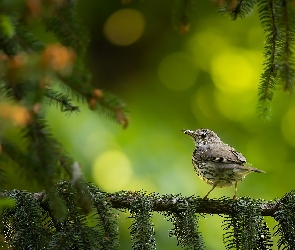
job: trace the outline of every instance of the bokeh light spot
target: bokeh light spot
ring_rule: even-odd
[[[118,150],[111,150],[103,153],[94,161],[93,168],[93,177],[96,183],[104,190],[108,192],[112,192],[124,189],[131,179],[133,172],[132,174],[131,164],[127,156],[122,152]]]
[[[30,122],[31,120],[31,115],[29,111],[26,108],[19,105],[11,105],[7,103],[1,102],[0,103],[0,118],[3,119],[8,119],[14,123],[14,124],[19,126],[23,126]]]
[[[260,67],[261,60],[261,56],[257,53],[249,51],[238,50],[232,51],[228,50],[221,53],[214,57],[211,64],[211,69],[213,80],[217,88],[223,92],[235,94],[236,93],[245,93],[245,91],[256,91],[257,87],[257,82],[260,80],[256,77],[261,73],[261,65]]]
[[[217,119],[215,118],[219,116],[216,112],[217,111],[214,106],[215,102],[214,97],[212,94],[212,89],[210,84],[209,83],[200,87],[192,98],[191,107],[191,109],[194,115],[197,119],[201,119],[201,115],[205,115],[208,118],[213,119]]]
[[[225,49],[229,47],[229,41],[227,41],[225,36],[223,35],[218,35],[219,31],[213,28],[212,30],[208,30],[201,32],[199,32],[190,39],[188,41],[187,46],[188,48],[192,53],[196,65],[202,69],[206,71],[210,71],[210,64],[212,59],[220,49],[221,48]]]
[[[295,107],[293,106],[294,107],[290,108],[283,118],[282,120],[281,127],[283,135],[288,144],[294,147],[295,147],[295,125],[294,127],[295,121]]]
[[[131,44],[137,41],[142,35],[144,31],[145,25],[145,19],[141,12],[133,9],[125,9],[114,12],[106,21],[104,27],[104,33],[109,42],[116,45],[122,46],[126,46]]]
[[[223,115],[227,118],[234,121],[241,121],[241,122],[247,118],[253,117],[255,114],[256,109],[255,108],[256,95],[253,93],[249,93],[245,95],[242,93],[238,93],[234,95],[228,93],[224,93],[220,91],[216,91],[215,94],[216,101],[217,107],[221,113]]]
[[[184,90],[188,88],[194,84],[197,78],[198,70],[190,56],[184,53],[174,53],[167,56],[162,59],[159,65],[158,70],[158,75],[162,83],[168,88],[175,91],[180,91]]]

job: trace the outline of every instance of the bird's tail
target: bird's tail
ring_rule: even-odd
[[[256,168],[252,168],[253,173],[254,172],[261,173],[267,173],[264,171]]]
[[[243,165],[249,167],[252,172],[263,173],[267,173],[265,171],[252,167],[252,164],[247,162],[248,163],[246,163]]]

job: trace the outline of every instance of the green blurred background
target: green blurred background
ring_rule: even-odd
[[[98,88],[112,92],[124,100],[129,111],[130,124],[125,130],[103,116],[91,111],[84,107],[79,115],[65,116],[53,107],[48,109],[47,116],[54,135],[60,140],[70,154],[80,162],[88,179],[94,182],[102,189],[109,192],[124,190],[142,190],[163,194],[180,193],[186,196],[196,194],[203,197],[211,187],[195,175],[191,162],[191,157],[194,146],[190,138],[182,133],[182,129],[208,128],[214,130],[223,141],[231,145],[244,154],[253,166],[265,170],[266,174],[251,174],[239,185],[238,196],[247,196],[269,200],[282,196],[294,188],[295,107],[293,98],[279,89],[275,95],[271,122],[257,120],[257,93],[260,75],[262,71],[264,36],[258,17],[257,10],[243,20],[232,21],[224,16],[219,15],[216,6],[210,1],[196,1],[190,32],[181,35],[173,18],[174,11],[171,0],[155,0],[135,1],[124,5],[118,0],[78,0],[78,14],[89,31],[91,38],[87,59],[87,64],[93,75],[93,84]],[[206,215],[200,218],[200,231],[202,231],[207,249],[225,249],[222,240],[222,217]],[[180,249],[176,245],[176,239],[168,238],[168,231],[172,226],[162,215],[154,214],[157,249]],[[131,249],[128,214],[119,213],[121,249]],[[215,189],[210,196],[213,198],[233,196],[234,188]],[[276,224],[270,219],[266,219],[271,228]]]

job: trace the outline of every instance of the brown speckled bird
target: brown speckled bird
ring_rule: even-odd
[[[193,140],[195,144],[195,149],[192,156],[192,162],[197,175],[207,183],[213,186],[204,198],[207,199],[212,190],[216,187],[226,187],[235,185],[235,191],[233,199],[236,199],[237,187],[237,183],[245,178],[246,175],[252,172],[265,173],[264,171],[249,166],[248,165],[252,165],[246,162],[246,158],[232,147],[222,142],[218,136],[212,131],[208,129],[199,129],[195,131],[189,130],[182,130],[182,132],[190,136]]]

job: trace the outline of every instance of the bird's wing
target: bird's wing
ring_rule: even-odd
[[[205,160],[209,160],[217,162],[226,163],[231,163],[242,164],[246,163],[246,158],[240,153],[230,146],[226,144],[222,143],[215,143],[213,144],[199,145],[196,151],[200,150],[203,157],[208,158]]]
[[[265,173],[265,171],[255,168],[243,165],[240,162],[239,164],[231,162],[232,163],[228,162],[226,163],[228,164],[224,163],[217,163],[215,164],[219,164],[218,167],[220,170],[225,169],[232,169],[233,172],[240,173],[250,172]]]

